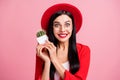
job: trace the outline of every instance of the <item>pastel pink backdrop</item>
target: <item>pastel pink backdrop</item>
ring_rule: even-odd
[[[79,42],[88,45],[91,49],[91,62],[88,75],[87,80],[120,80],[120,28],[120,1],[118,0],[0,0],[0,80],[34,80],[35,67],[36,43],[37,45],[36,38],[36,33],[40,28],[40,20],[43,13],[48,7],[56,3],[58,3],[65,2],[70,3],[76,6],[81,10],[83,17],[83,23],[82,27],[80,31],[77,35],[77,42]]]

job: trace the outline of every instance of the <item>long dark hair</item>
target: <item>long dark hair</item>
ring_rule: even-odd
[[[70,65],[70,72],[73,74],[75,74],[78,70],[80,67],[80,63],[78,58],[78,54],[76,46],[76,30],[74,22],[74,19],[71,13],[63,10],[62,10],[60,11],[59,11],[52,15],[49,21],[48,25],[47,34],[50,41],[53,42],[56,47],[57,47],[58,41],[55,37],[53,33],[53,21],[59,16],[63,14],[64,14],[70,17],[72,20],[73,27],[72,34],[69,40],[68,56],[68,58]],[[54,74],[56,70],[55,69],[54,65],[51,63],[50,70],[50,79],[53,80],[54,80]]]

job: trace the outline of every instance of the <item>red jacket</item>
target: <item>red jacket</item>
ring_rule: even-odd
[[[70,71],[65,70],[64,75],[65,75],[64,80],[86,80],[87,75],[89,67],[90,61],[90,51],[89,47],[81,44],[77,44],[78,55],[80,63],[80,68],[74,75],[69,72]],[[38,57],[36,55],[36,67],[35,76],[35,80],[41,80],[42,70],[43,61]]]

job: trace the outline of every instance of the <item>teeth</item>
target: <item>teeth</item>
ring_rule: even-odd
[[[60,37],[65,38],[67,35],[68,34],[59,34]]]
[[[67,36],[65,35],[59,35],[62,36]]]
[[[64,36],[63,37],[67,35],[65,34],[60,34],[60,36]]]

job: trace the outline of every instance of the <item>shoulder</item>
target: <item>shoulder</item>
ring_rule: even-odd
[[[83,44],[77,43],[76,47],[77,45],[77,50],[90,50],[89,46]]]
[[[83,44],[77,43],[77,45],[76,45],[79,57],[85,55],[90,55],[90,50],[89,46]]]

